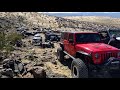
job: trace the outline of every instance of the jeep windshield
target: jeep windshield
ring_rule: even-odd
[[[96,43],[101,42],[101,39],[99,34],[93,33],[81,33],[83,34],[79,33],[81,34],[76,34],[76,42],[79,43]]]
[[[114,33],[117,37],[120,37],[120,30],[109,30],[110,35],[111,37]]]

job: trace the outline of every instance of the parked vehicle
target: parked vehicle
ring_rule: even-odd
[[[99,34],[100,33],[94,32],[73,32],[69,31],[71,32],[61,32],[60,46],[57,50],[57,57],[59,61],[63,62],[64,60],[64,56],[67,55],[71,58],[73,59],[71,66],[71,73],[73,78],[84,78],[97,77],[108,78],[113,77],[113,73],[116,73],[114,77],[120,73],[120,51],[119,49],[104,43],[102,43],[101,38]]]
[[[55,33],[46,33],[45,36],[45,41],[58,41],[56,42],[60,41],[60,35]]]
[[[108,44],[108,43],[112,37],[113,33],[114,34],[116,35],[116,39],[120,41],[120,29],[110,29],[108,30],[103,30],[98,32],[101,36],[102,39],[104,43]]]
[[[41,38],[40,34],[35,34],[37,35],[34,35],[32,42],[34,45],[40,45],[42,42],[42,36]]]

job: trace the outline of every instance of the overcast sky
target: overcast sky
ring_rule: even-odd
[[[63,17],[61,16],[108,16],[116,18],[120,18],[120,12],[41,12],[39,13],[44,13],[50,15]]]

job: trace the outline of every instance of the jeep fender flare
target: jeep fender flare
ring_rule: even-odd
[[[94,62],[92,60],[91,54],[87,53],[83,51],[77,51],[76,54],[76,56],[74,57],[79,58],[83,60],[84,60],[86,55],[87,56],[90,58],[90,62]]]
[[[76,55],[79,54],[85,55],[88,56],[92,56],[90,54],[83,51],[78,51],[77,50]]]

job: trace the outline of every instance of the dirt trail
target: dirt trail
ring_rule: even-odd
[[[68,65],[64,63],[62,63],[57,60],[56,53],[58,46],[59,48],[59,43],[54,43],[55,47],[56,48],[46,48],[44,49],[39,46],[34,46],[29,43],[29,41],[30,41],[32,37],[28,37],[30,38],[25,38],[23,41],[25,42],[27,46],[20,49],[21,50],[16,50],[12,53],[16,53],[21,56],[19,57],[22,58],[22,62],[26,63],[37,64],[41,63],[44,64],[43,66],[47,73],[47,76],[50,78],[71,78],[71,71]],[[35,53],[33,54],[37,57],[36,59],[32,61],[25,58],[25,56],[29,55],[31,53]]]
[[[67,67],[69,66],[64,66],[63,64],[58,61],[56,55],[55,55],[57,50],[56,49],[58,48],[56,46],[58,46],[58,44],[55,44],[55,46],[56,48],[52,49],[42,49],[38,47],[34,48],[35,52],[37,56],[42,58],[44,55],[45,52],[46,54],[46,58],[50,56],[53,58],[51,60],[47,60],[43,61],[45,60],[42,61],[45,62],[45,67],[47,70],[51,70],[54,74],[57,74],[66,76],[66,78],[71,78],[71,70]],[[53,62],[56,61],[56,64],[51,63]],[[40,60],[39,58],[38,60]]]

